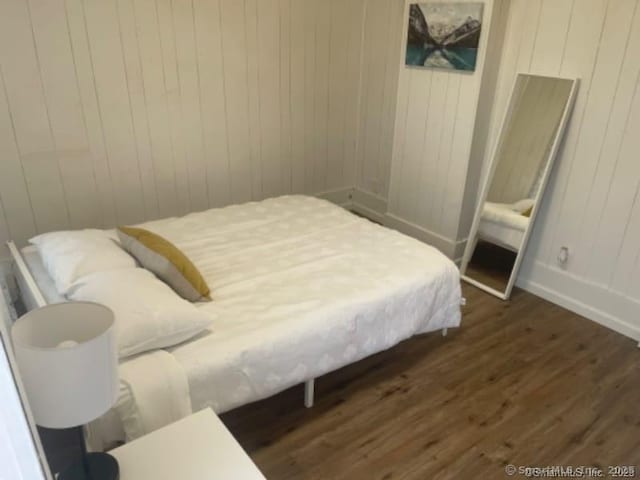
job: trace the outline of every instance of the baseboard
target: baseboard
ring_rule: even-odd
[[[386,212],[384,224],[421,241],[435,247],[447,256],[452,259],[456,258],[456,241],[445,237],[399,217]]]
[[[370,219],[379,223],[384,224],[384,217],[387,210],[387,200],[384,198],[368,192],[355,188],[353,191],[351,209],[356,212]]]
[[[468,238],[462,239],[455,242],[454,251],[453,261],[458,265],[460,265],[462,260],[468,239],[466,239]]]
[[[392,228],[432,246],[438,249],[450,258],[460,260],[467,240],[457,241],[445,237],[395,215],[387,211],[387,200],[375,194],[356,188],[353,191],[351,209],[356,212],[387,227]]]
[[[346,208],[350,207],[352,203],[352,199],[354,188],[341,188],[343,189],[338,189],[319,193],[315,194],[316,197],[324,199],[336,204],[342,206]]]
[[[606,286],[593,283],[572,275],[567,272],[545,265],[539,262],[535,262],[521,273],[516,283],[519,287],[628,337],[640,342],[640,325],[637,314],[640,309],[640,302],[607,289]]]

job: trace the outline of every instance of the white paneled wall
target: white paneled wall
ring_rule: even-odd
[[[393,142],[393,128],[395,120],[398,79],[398,69],[401,53],[401,37],[406,19],[404,15],[405,0],[368,0],[367,5],[363,43],[362,84],[360,115],[359,148],[357,154],[357,167],[356,186],[363,190],[384,197],[388,195]]]
[[[355,200],[389,224],[433,243],[453,256],[458,255],[470,222],[483,158],[492,146],[517,71],[581,78],[578,100],[519,279],[520,285],[640,339],[640,164],[637,153],[640,148],[640,0],[486,0],[477,72],[465,73],[403,67],[407,0],[3,0],[0,4],[0,242],[10,238],[22,243],[37,232],[90,226],[107,227],[292,192],[314,193],[358,186]],[[569,263],[558,266],[556,256],[561,246],[569,246]],[[501,51],[489,38],[500,38],[505,29]]]
[[[11,238],[21,243],[38,232],[69,228],[112,226],[292,192],[315,193],[349,187],[355,183],[361,73],[361,48],[366,0],[2,0],[0,8],[0,242]]]
[[[575,109],[530,243],[519,283],[547,297],[635,337],[640,338],[640,166],[638,158],[640,146],[640,97],[639,86],[640,64],[640,1],[634,0],[512,0],[492,126],[504,111],[510,86],[517,71],[579,78],[581,82]],[[566,266],[559,265],[556,258],[561,246],[569,247],[570,257]],[[492,129],[492,141],[496,132]]]
[[[388,199],[388,213],[396,221],[413,225],[427,234],[427,238],[440,239],[446,244],[444,250],[451,254],[455,249],[462,206],[475,122],[490,27],[494,13],[494,1],[488,1],[484,3],[483,24],[476,70],[472,73],[431,69],[411,68],[404,67],[404,47],[400,45],[402,54],[398,56],[399,78],[391,172],[391,181]],[[406,24],[402,35],[406,37]]]

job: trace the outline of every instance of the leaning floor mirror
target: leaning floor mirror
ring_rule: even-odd
[[[575,100],[578,83],[576,79],[549,77],[518,73],[482,190],[462,262],[461,271],[462,279],[504,300],[509,298],[544,194],[547,181]]]

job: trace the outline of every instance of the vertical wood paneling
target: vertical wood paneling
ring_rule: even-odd
[[[402,176],[404,161],[405,141],[406,137],[404,134],[407,124],[407,119],[409,100],[409,93],[411,90],[412,70],[408,68],[404,68],[404,59],[399,57],[398,62],[400,71],[398,85],[396,112],[396,117],[394,127],[392,158],[391,173],[389,182],[391,186],[402,181]],[[401,189],[390,187],[388,208],[391,213],[397,211],[400,207]],[[407,33],[406,24],[403,30],[402,43],[406,43]],[[405,4],[403,15],[405,19],[408,14],[408,4]]]
[[[438,155],[439,146],[442,140],[443,122],[447,100],[448,72],[434,72],[431,84],[431,93],[427,109],[429,113],[424,138],[422,158],[430,158],[435,160],[431,162],[423,162],[421,166],[420,179],[420,187],[417,217],[419,224],[425,225],[434,223],[431,207],[433,198],[433,194],[438,182],[438,175],[442,172],[439,168]]]
[[[44,231],[56,228],[69,228],[70,220],[58,160],[51,132],[48,113],[44,96],[40,69],[33,39],[33,32],[27,3],[21,0],[8,0],[0,4],[0,56],[8,104],[21,162],[28,188],[36,224],[38,231]]]
[[[543,0],[527,0],[526,11],[525,16],[526,20],[522,26],[522,34],[517,57],[516,58],[516,68],[517,72],[526,72],[531,71],[537,37],[537,29],[541,20]],[[555,54],[562,56],[562,49]]]
[[[443,225],[443,220],[446,214],[444,205],[447,192],[448,179],[450,178],[452,149],[455,131],[456,121],[456,117],[460,100],[460,94],[461,78],[457,75],[448,73],[445,110],[442,120],[442,133],[440,137],[438,148],[436,175],[437,181],[429,202],[431,212],[429,225],[437,225],[437,230],[442,231]]]
[[[631,280],[627,283],[627,295],[632,298],[637,298],[637,292],[640,292],[640,248],[636,242],[636,252],[635,259],[633,262],[633,271],[631,276]],[[637,203],[634,212],[637,216],[637,213],[640,209]],[[639,222],[636,217],[634,225],[638,225]]]
[[[601,284],[609,285],[618,284],[612,276],[621,262],[630,262],[636,251],[630,252],[630,247],[623,248],[628,233],[634,229],[631,223],[633,207],[637,199],[640,177],[637,152],[638,144],[637,134],[640,130],[640,93],[637,86],[631,105],[631,114],[626,126],[626,130],[616,162],[612,184],[605,206],[606,215],[601,219],[593,251],[609,253],[605,255],[601,253],[583,260],[590,261],[589,277]]]
[[[280,7],[279,2],[258,2],[257,15],[258,21],[257,38],[258,42],[259,96],[259,127],[260,149],[263,167],[262,184],[262,190],[265,197],[274,196],[283,191],[282,178],[283,165],[280,132],[281,128],[280,75]]]
[[[383,94],[385,59],[381,53],[384,49],[389,31],[388,13],[390,9],[390,3],[383,0],[370,0],[367,6],[363,46],[363,53],[364,57],[363,70],[362,102],[360,116],[360,149],[358,153],[357,165],[358,183],[368,191],[373,191],[377,189],[378,181],[378,164],[377,151],[380,126],[380,115],[377,108],[382,105],[381,100]]]
[[[346,160],[344,156],[345,146],[345,136],[346,106],[348,102],[348,94],[349,80],[347,76],[348,66],[348,55],[349,29],[354,27],[351,23],[354,19],[350,16],[350,12],[345,12],[339,0],[331,0],[331,14],[330,23],[332,30],[330,38],[329,56],[330,60],[329,83],[329,102],[327,120],[327,183],[325,188],[329,190],[349,185],[343,182],[343,167]]]
[[[249,118],[249,106],[247,98],[247,70],[246,51],[245,12],[243,3],[236,0],[221,0],[222,13],[223,53],[223,66],[225,74],[225,93],[227,101],[227,116],[230,163],[230,185],[232,202],[241,202],[250,200],[252,196],[251,153],[248,141],[250,133],[248,128]]]
[[[315,44],[316,48],[315,57],[315,68],[316,72],[314,98],[314,141],[315,159],[313,171],[314,180],[312,190],[317,192],[326,191],[327,187],[328,141],[327,131],[328,125],[329,79],[331,69],[330,60],[330,37],[332,32],[331,19],[331,1],[324,2],[316,2],[315,18],[316,26]]]
[[[292,135],[291,112],[291,99],[290,95],[291,87],[291,32],[292,28],[291,23],[291,0],[279,0],[279,27],[280,61],[279,93],[280,103],[280,121],[281,173],[281,189],[279,193],[291,193],[292,189]]]
[[[635,54],[640,48],[640,10],[636,1],[636,9],[627,44],[625,56],[620,73],[616,83],[616,91],[601,148],[598,153],[597,166],[592,182],[579,235],[584,241],[577,245],[575,253],[578,258],[587,258],[592,249],[603,218],[606,213],[605,208],[610,191],[613,186],[613,177],[623,139],[631,111],[631,99],[636,91],[638,79],[640,78],[640,56]],[[585,275],[589,272],[590,262],[578,262],[574,267],[575,273],[580,276]]]
[[[362,44],[362,30],[367,0],[316,2],[309,0],[53,0],[49,2],[10,0],[0,3],[0,76],[3,90],[0,117],[3,161],[0,165],[1,240],[11,237],[23,242],[37,232],[80,227],[108,227],[293,192],[317,193],[326,190],[351,187],[355,181],[354,166],[358,142]],[[388,72],[384,90],[393,89],[393,74]],[[384,44],[382,57],[390,57],[393,49]],[[395,103],[388,100],[385,108],[391,112]]]
[[[149,126],[145,101],[145,95],[140,60],[140,55],[136,39],[136,25],[131,0],[118,0],[117,4],[120,26],[120,33],[122,41],[122,51],[125,64],[125,68],[131,111],[131,115],[134,131],[136,151],[139,166],[144,198],[145,212],[145,218],[157,218],[159,214],[159,209],[155,174],[156,170],[151,149],[151,143],[149,135]]]
[[[558,1],[544,0],[541,5],[540,21],[535,23],[533,55],[506,42],[502,60],[502,70],[498,84],[497,99],[506,97],[505,84],[513,82],[515,66],[530,61],[532,73],[580,78],[577,102],[530,241],[520,277],[520,283],[598,319],[608,319],[609,324],[623,331],[625,324],[637,329],[637,312],[640,307],[640,214],[639,210],[640,168],[637,159],[640,125],[640,59],[637,54],[640,44],[640,2],[636,0],[610,0]],[[511,18],[530,18],[531,2],[512,2]],[[569,262],[562,266],[555,260],[561,245],[569,248]],[[508,25],[507,38],[520,35],[517,21]],[[505,110],[496,100],[496,110]]]
[[[381,126],[379,135],[378,168],[378,183],[379,191],[375,192],[384,197],[388,195],[390,180],[389,174],[392,160],[394,126],[399,75],[396,67],[402,54],[402,35],[404,19],[404,5],[403,1],[393,0],[391,4],[391,9],[388,22],[390,30],[387,44],[385,49],[386,59],[385,75],[382,100],[381,119]]]
[[[584,115],[600,43],[607,6],[606,0],[585,0],[580,2],[579,14],[571,17],[559,76],[580,78],[580,94],[577,98],[570,123],[565,134],[562,156],[565,160],[556,166],[556,175],[551,177],[550,186],[541,208],[538,222],[532,236],[532,248],[539,249],[541,255],[548,259],[552,254],[552,235],[545,235],[543,239],[540,234],[558,224],[557,210],[549,210],[551,203],[556,204],[563,201],[566,184],[566,179],[571,169],[572,160],[576,149],[580,129],[584,120]]]
[[[461,207],[465,181],[460,180],[466,178],[467,169],[473,134],[480,82],[472,77],[462,77],[460,83],[457,114],[454,120],[455,124],[452,143],[449,170],[446,180],[446,187],[440,222],[440,233],[447,238],[457,239],[459,219],[459,214]],[[480,76],[482,60],[478,58],[478,74]],[[488,5],[485,5],[485,15],[489,16]]]
[[[103,131],[113,177],[118,179],[115,191],[117,211],[117,220],[122,223],[134,223],[142,221],[145,217],[144,198],[141,182],[141,174],[135,145],[128,92],[120,39],[117,11],[114,3],[92,0],[85,3],[85,11],[91,56],[100,111],[103,123]]]
[[[86,227],[101,217],[99,198],[93,195],[96,185],[93,164],[87,142],[75,73],[64,4],[64,0],[56,0],[49,2],[29,1],[36,48],[43,82],[43,87],[52,134],[60,168],[72,228]]]
[[[311,0],[304,0],[304,79],[304,145],[305,171],[304,193],[313,191],[316,183],[315,172],[317,159],[315,150],[316,128],[315,121],[316,93],[316,41],[317,35],[316,26],[318,2]]]
[[[247,66],[248,109],[249,135],[251,166],[252,198],[258,200],[263,198],[263,187],[264,171],[262,161],[262,149],[260,82],[260,72],[259,51],[261,47],[258,38],[258,26],[260,22],[258,15],[258,0],[245,0],[246,28],[246,42],[247,54],[246,58]]]
[[[406,19],[404,13],[404,2],[400,0],[369,0],[367,4],[364,35],[362,72],[363,76],[362,97],[360,116],[360,134],[357,161],[358,187],[379,195],[387,195],[392,153],[395,106],[397,100],[398,70],[400,58],[404,53],[401,43],[401,37]]]
[[[14,238],[19,242],[24,242],[36,233],[36,226],[30,197],[21,164],[6,96],[6,90],[4,82],[4,76],[0,71],[0,159],[0,196],[2,203],[3,233],[11,236],[1,237],[5,239]]]
[[[290,21],[291,31],[290,72],[291,73],[290,88],[292,135],[291,145],[292,163],[292,193],[301,193],[305,191],[306,177],[305,167],[306,149],[306,128],[305,123],[307,119],[306,111],[307,107],[306,86],[306,30],[305,26],[306,15],[305,8],[307,3],[300,0],[291,0],[291,17]]]
[[[417,217],[420,183],[420,170],[424,159],[423,155],[424,139],[429,112],[428,107],[431,91],[431,85],[433,76],[432,72],[422,72],[412,69],[409,96],[411,100],[408,106],[404,136],[404,156],[402,174],[402,188],[404,192],[400,200],[398,214],[409,221],[417,223]]]
[[[591,191],[591,185],[598,165],[599,153],[603,143],[612,110],[613,102],[629,35],[635,7],[637,2],[634,0],[610,2],[599,48],[599,54],[595,67],[582,123],[568,176],[572,180],[567,185],[559,215],[565,221],[556,225],[554,231],[554,239],[551,244],[551,255],[567,242],[578,243],[575,235],[579,230],[584,214],[577,214],[587,202]]]
[[[220,0],[194,0],[194,13],[197,49],[201,115],[209,193],[209,204],[216,207],[228,204],[230,200],[229,169],[229,162],[226,119],[227,111],[224,82],[224,75],[222,57],[220,5]]]
[[[172,216],[180,213],[178,198],[178,188],[173,146],[170,133],[170,117],[165,84],[163,63],[157,12],[154,0],[133,0],[137,39],[140,58],[143,86],[149,130],[151,153],[153,158],[158,196],[159,216]]]
[[[164,86],[169,115],[169,133],[172,145],[176,179],[178,211],[183,214],[191,210],[191,195],[190,182],[195,173],[187,160],[186,142],[183,136],[182,125],[184,121],[181,103],[181,96],[180,81],[178,71],[173,12],[171,0],[156,0],[156,7],[160,47],[162,59]]]
[[[66,0],[65,4],[71,47],[73,53],[76,78],[85,125],[88,144],[95,172],[96,192],[92,195],[97,195],[100,203],[103,222],[102,226],[108,226],[116,224],[116,209],[113,182],[105,145],[101,118],[97,100],[93,70],[87,35],[84,10],[81,0]],[[94,226],[99,224],[94,221]]]
[[[530,68],[542,75],[557,75],[562,63],[564,50],[565,40],[569,30],[569,23],[576,0],[544,0],[540,8],[538,22],[530,22],[531,16],[527,23],[534,26],[536,30],[534,45],[531,55]],[[544,33],[539,30],[540,25],[544,26]]]
[[[194,14],[192,1],[172,0],[173,23],[175,35],[178,78],[182,117],[181,130],[180,134],[184,140],[186,160],[188,164],[190,200],[190,211],[198,211],[207,209],[209,205],[209,191],[207,169],[204,152],[199,81],[199,73],[196,47]]]
[[[359,132],[359,112],[362,97],[361,93],[362,62],[364,51],[362,42],[364,30],[363,26],[366,16],[367,0],[351,0],[346,6],[350,18],[348,36],[347,70],[345,80],[347,84],[347,93],[345,109],[345,137],[343,171],[343,183],[347,185],[356,185],[357,181],[356,172]]]
[[[610,289],[639,299],[640,290],[634,289],[633,276],[637,266],[638,252],[640,252],[640,176],[636,175],[635,189],[632,200],[625,202],[625,207],[631,206],[629,213],[623,217],[625,225],[624,232],[622,236],[623,240],[620,245],[615,263],[609,273],[611,280],[609,284]]]

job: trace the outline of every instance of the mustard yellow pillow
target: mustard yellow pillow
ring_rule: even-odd
[[[211,300],[209,287],[199,271],[186,255],[170,242],[159,235],[144,229],[131,227],[118,227],[117,232],[123,248],[136,258],[143,267],[153,273],[181,296],[186,299],[193,302],[207,300]]]

